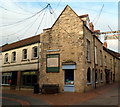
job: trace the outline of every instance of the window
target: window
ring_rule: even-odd
[[[104,65],[103,64],[103,60],[102,51],[100,51],[100,66]]]
[[[27,49],[24,49],[23,52],[23,59],[27,59]]]
[[[90,61],[90,42],[87,38],[87,60]]]
[[[95,64],[97,64],[97,47],[95,45]]]
[[[87,83],[91,83],[91,70],[92,69],[88,68],[87,73]]]
[[[110,75],[111,75],[111,82],[113,77],[112,76],[112,71]]]
[[[107,62],[107,57],[105,56],[104,63],[105,67]]]
[[[58,54],[49,54],[45,57],[47,57],[47,62],[46,71],[47,73],[51,72],[55,72],[53,73],[59,72],[60,61],[59,63],[60,59],[60,55]]]
[[[111,68],[112,70],[112,59],[110,59]]]
[[[95,80],[97,84],[98,81],[98,71],[96,69],[95,74]]]
[[[101,70],[100,77],[101,83],[103,80],[103,72]]]
[[[34,58],[38,57],[38,51],[37,47],[33,47],[32,50],[32,57]]]
[[[37,78],[36,71],[25,71],[27,72],[22,72],[22,85],[25,86],[34,86],[37,82]]]
[[[5,54],[4,62],[7,63],[8,63],[8,53]]]
[[[11,73],[2,73],[2,85],[9,85],[9,81],[11,78]]]
[[[16,61],[16,52],[12,52],[12,60],[13,62]]]

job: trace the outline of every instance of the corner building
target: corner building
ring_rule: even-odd
[[[79,16],[68,6],[67,5],[60,15],[51,28],[48,29],[44,29],[43,32],[40,37],[41,44],[40,63],[40,70],[39,81],[40,87],[44,84],[59,84],[60,88],[60,92],[66,91],[75,92],[84,92],[91,89],[102,86],[109,83],[113,83],[114,81],[118,80],[116,76],[118,72],[119,61],[120,61],[118,57],[115,56],[115,52],[112,53],[111,50],[108,49],[104,47],[102,42],[98,39],[97,35],[94,35],[95,30],[92,24],[90,26],[89,22],[89,18],[88,15],[85,15]]]

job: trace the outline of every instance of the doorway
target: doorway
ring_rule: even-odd
[[[74,92],[74,69],[66,69],[64,72],[64,91],[69,92]]]
[[[11,86],[12,85],[16,86],[17,84],[17,71],[15,72],[16,71],[12,72],[11,80],[12,80]]]
[[[106,84],[109,84],[110,82],[110,73],[108,69],[105,69],[105,74]]]

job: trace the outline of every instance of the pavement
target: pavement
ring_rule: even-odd
[[[90,107],[94,105],[96,107],[98,105],[104,107],[102,106],[118,107],[116,106],[120,105],[118,99],[119,101],[118,90],[118,84],[112,84],[108,85],[92,90],[88,92],[82,93],[74,92],[66,92],[55,94],[35,94],[34,95],[33,90],[17,90],[3,89],[1,95],[2,93],[2,98],[1,97],[0,99],[2,99],[2,102],[3,107],[9,105],[17,105],[18,107],[25,106],[37,105],[42,106],[46,106],[44,105],[50,106],[50,105],[54,106],[58,105],[61,106],[65,105],[74,106],[79,106],[81,107],[86,106]]]

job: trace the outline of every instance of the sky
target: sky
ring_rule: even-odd
[[[93,22],[94,26],[96,30],[101,30],[101,32],[106,31],[110,31],[110,28],[107,26],[110,26],[113,31],[116,30],[118,30],[118,0],[72,0],[0,0],[0,46],[5,44],[7,43],[11,43],[17,41],[39,34],[46,28],[50,28],[60,14],[63,9],[64,9],[66,5],[69,5],[78,15],[89,14],[90,21]],[[51,5],[52,9],[51,9],[48,7],[42,11],[40,11],[48,5],[48,3]],[[103,36],[105,35],[103,35],[100,37],[102,41],[103,40]]]

